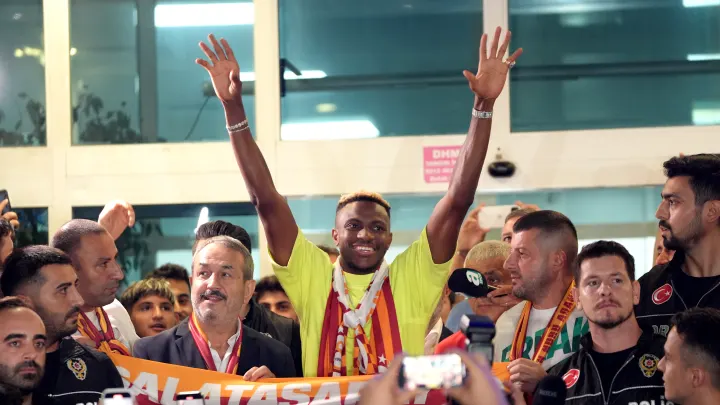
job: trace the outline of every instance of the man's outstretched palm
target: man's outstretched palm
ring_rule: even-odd
[[[227,41],[222,37],[219,43],[212,33],[208,38],[212,46],[212,49],[202,41],[199,45],[210,61],[197,58],[195,62],[205,68],[210,75],[216,93],[222,102],[230,102],[240,100],[241,94],[241,83],[239,77],[240,68],[232,50]]]
[[[508,48],[511,37],[510,31],[507,32],[502,45],[499,45],[499,39],[501,32],[501,28],[497,26],[494,36],[489,55],[487,51],[487,34],[483,34],[481,40],[479,53],[480,59],[477,73],[475,74],[467,70],[463,72],[471,89],[479,99],[494,99],[498,97],[504,87],[510,67],[522,53],[522,48],[518,49],[509,57],[504,61],[502,60]]]

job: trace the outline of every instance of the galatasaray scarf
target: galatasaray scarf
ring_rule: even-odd
[[[332,286],[327,302],[322,330],[317,377],[334,377],[347,375],[346,353],[346,341],[350,328],[354,331],[352,375],[370,375],[383,372],[393,358],[395,353],[401,352],[402,348],[397,317],[389,280],[389,267],[385,261],[375,273],[361,301],[355,309],[351,309],[349,290],[338,258],[333,271]],[[369,337],[365,332],[364,326],[371,319],[372,331]]]
[[[576,305],[572,292],[575,284],[573,281],[568,288],[562,300],[555,310],[538,344],[531,360],[539,364],[543,363],[550,349],[574,310]],[[529,300],[525,305],[515,331],[510,352],[510,361],[522,358],[523,350],[527,332],[532,304]]]
[[[84,336],[92,340],[95,344],[96,349],[107,354],[114,353],[130,356],[130,352],[127,347],[116,338],[108,316],[103,308],[99,307],[94,310],[99,322],[100,328],[99,331],[85,313],[81,312],[78,318],[78,331]]]
[[[190,317],[188,324],[192,337],[196,345],[202,356],[208,370],[217,371],[210,349],[210,348],[206,334],[202,330],[193,312]],[[231,351],[231,356],[226,370],[223,371],[228,374],[237,374],[238,365],[242,342],[242,324],[239,327],[239,335],[233,347],[229,348]]]

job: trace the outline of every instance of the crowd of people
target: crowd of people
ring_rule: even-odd
[[[132,206],[124,201],[109,202],[96,221],[73,219],[53,234],[49,246],[12,247],[17,216],[10,211],[0,222],[0,259],[2,263],[0,311],[0,403],[24,404],[96,404],[103,389],[123,387],[123,381],[108,354],[113,354],[242,376],[247,381],[288,377],[332,377],[382,374],[369,382],[359,397],[362,404],[403,404],[416,393],[402,390],[397,383],[403,357],[458,352],[468,373],[463,385],[447,390],[448,396],[461,405],[505,404],[508,396],[490,373],[490,362],[506,363],[505,387],[517,405],[530,401],[540,381],[548,375],[561,377],[567,387],[566,403],[711,404],[720,399],[720,156],[705,154],[671,157],[663,166],[667,178],[657,212],[656,266],[637,280],[633,256],[617,241],[597,241],[579,251],[576,227],[564,214],[521,203],[506,219],[500,241],[485,240],[488,232],[478,220],[481,206],[471,210],[489,142],[493,107],[521,50],[506,58],[511,33],[501,41],[499,27],[490,42],[482,35],[478,72],[463,72],[475,97],[468,134],[460,151],[446,194],[441,198],[416,241],[389,263],[384,258],[392,242],[391,206],[380,194],[362,191],[339,198],[332,235],[336,248],[314,245],[299,228],[284,196],[278,191],[250,130],[241,95],[240,69],[228,42],[211,36],[199,45],[208,59],[195,61],[207,70],[225,112],[229,138],[248,192],[263,224],[274,275],[255,282],[251,238],[242,227],[220,220],[203,224],[197,229],[190,267],[167,263],[120,292],[124,274],[117,261],[116,239],[135,222]],[[496,326],[492,359],[463,351],[467,342],[458,321],[466,314],[487,316]],[[476,269],[495,288],[487,296],[466,297],[446,284],[450,273],[460,269]]]

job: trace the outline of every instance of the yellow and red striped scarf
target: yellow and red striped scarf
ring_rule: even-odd
[[[99,307],[94,310],[99,322],[100,328],[99,331],[85,313],[80,312],[77,323],[79,333],[95,342],[95,348],[107,354],[114,353],[130,356],[130,350],[122,343],[116,339],[113,329],[108,316],[103,308]]]
[[[396,312],[388,275],[389,269],[385,261],[374,275],[362,299],[355,309],[351,311],[348,296],[349,292],[338,258],[333,274],[332,286],[327,302],[321,337],[317,376],[324,377],[343,376],[347,375],[346,351],[345,351],[348,332],[351,327],[354,331],[353,360],[352,375],[370,375],[382,372],[392,360],[395,354],[403,351]],[[371,319],[372,332],[368,338],[363,327]]]

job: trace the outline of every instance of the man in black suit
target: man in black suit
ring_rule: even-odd
[[[289,348],[277,341],[244,325],[241,321],[243,308],[251,298],[254,287],[252,258],[248,249],[237,240],[227,236],[218,236],[203,241],[198,245],[193,258],[191,296],[193,308],[193,314],[177,326],[152,337],[144,338],[137,342],[133,352],[135,357],[165,363],[242,375],[247,381],[256,381],[261,378],[296,377],[295,369]]]
[[[276,314],[258,303],[253,296],[244,308],[244,325],[278,340],[290,348],[298,377],[302,377],[302,356],[299,323],[284,316]],[[215,236],[229,236],[241,242],[248,250],[252,252],[252,242],[249,234],[245,229],[237,225],[221,220],[216,220],[200,225],[196,231],[196,239],[193,249],[193,255],[200,243]]]

